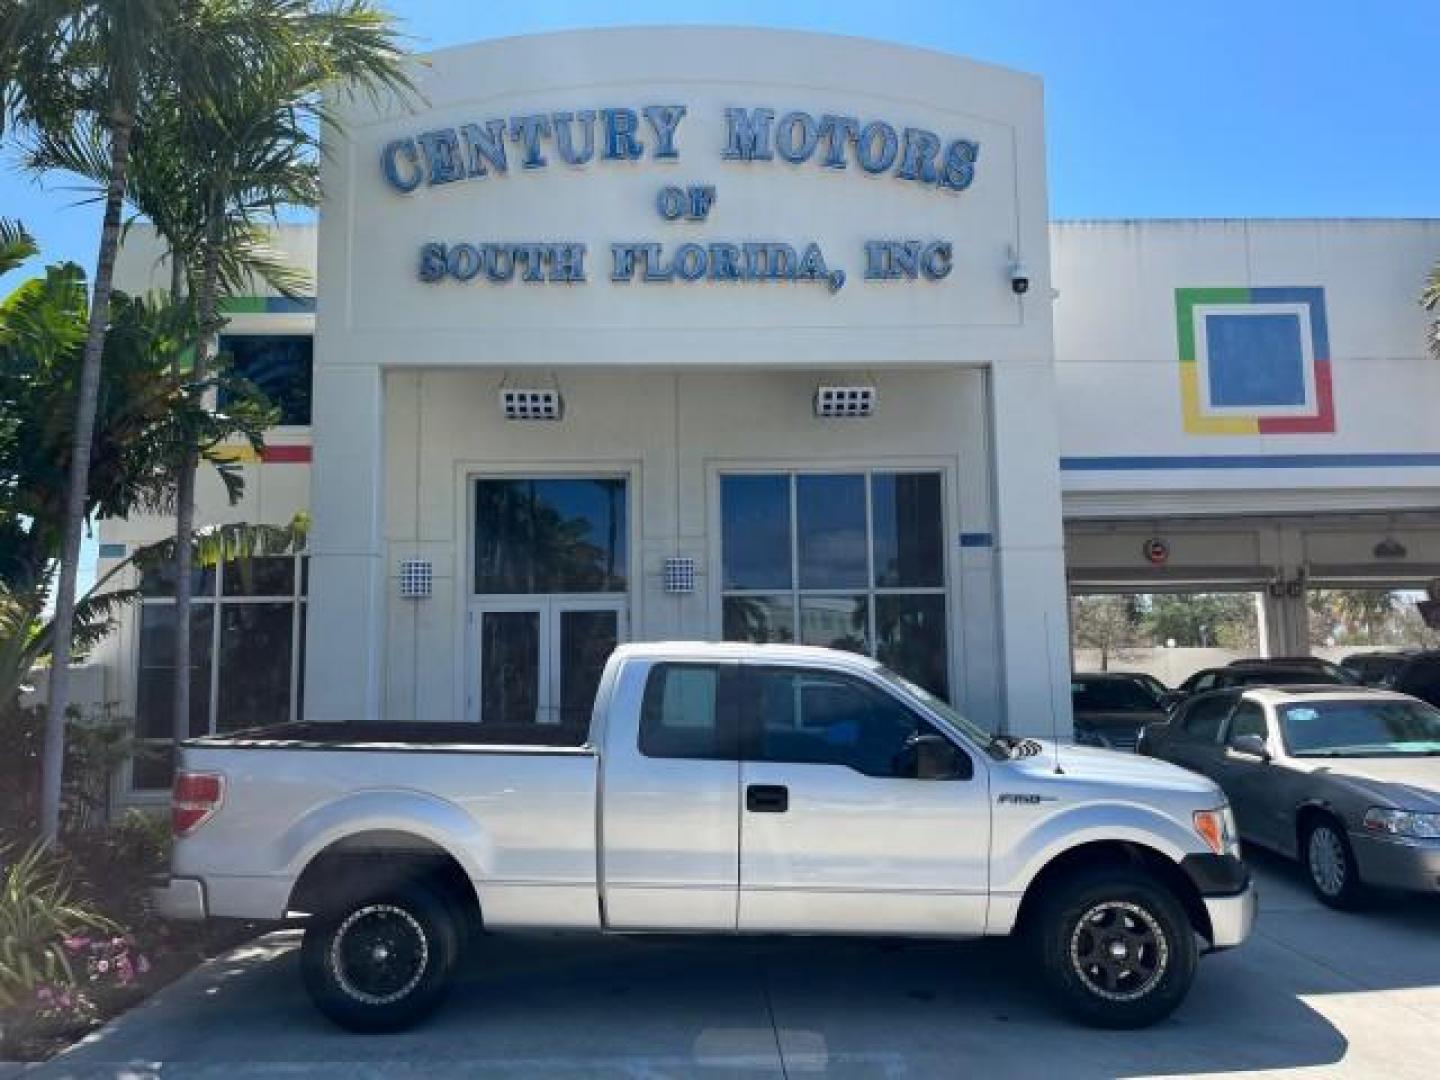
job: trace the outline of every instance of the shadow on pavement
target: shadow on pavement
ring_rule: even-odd
[[[1440,903],[1389,899],[1370,913],[1349,916],[1319,907],[1289,863],[1258,853],[1263,909],[1258,933],[1244,948],[1205,958],[1191,996],[1173,1018],[1142,1032],[1103,1032],[1080,1027],[1057,1015],[1038,987],[1033,963],[1024,951],[1006,940],[962,943],[828,939],[511,937],[486,938],[468,959],[444,1010],[418,1029],[389,1036],[359,1036],[334,1029],[313,1011],[300,985],[294,932],[275,933],[195,973],[41,1072],[42,1077],[314,1075],[399,1078],[489,1075],[671,1077],[706,1075],[744,1076],[941,1077],[972,1075],[1095,1077],[1277,1071],[1337,1064],[1393,1075],[1423,1075],[1427,1054],[1394,1042],[1390,1033],[1417,1019],[1416,1009],[1440,1009],[1436,956]],[[1417,993],[1424,997],[1389,1007],[1381,990]],[[1360,1056],[1343,1031],[1354,1027],[1368,1040]]]

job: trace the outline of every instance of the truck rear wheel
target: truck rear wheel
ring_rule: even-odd
[[[1193,981],[1198,961],[1195,933],[1181,903],[1160,883],[1143,871],[1120,867],[1079,874],[1059,882],[1044,901],[1035,927],[1043,971],[1052,994],[1071,1015],[1093,1026],[1124,1029],[1146,1027],[1169,1015],[1181,1003]]]
[[[459,935],[452,911],[437,894],[420,882],[409,882],[372,895],[361,895],[316,917],[304,933],[301,958],[304,983],[318,1010],[335,1023],[350,1030],[373,1032],[398,1030],[413,1024],[435,1009],[447,991],[459,951]]]

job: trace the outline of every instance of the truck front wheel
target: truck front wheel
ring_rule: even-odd
[[[356,1031],[394,1031],[413,1024],[435,1008],[447,990],[459,950],[459,937],[452,912],[439,896],[420,882],[411,882],[332,907],[306,927],[300,956],[305,985],[319,1011],[341,1027]]]
[[[1169,1015],[1183,1000],[1193,980],[1198,960],[1196,937],[1182,904],[1160,883],[1144,872],[1128,868],[1108,868],[1066,878],[1046,896],[1035,927],[1042,966],[1052,993],[1069,1013],[1094,1026],[1124,1029],[1145,1027]]]

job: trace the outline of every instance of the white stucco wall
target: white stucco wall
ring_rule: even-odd
[[[707,567],[716,555],[717,523],[707,517],[708,463],[734,457],[771,465],[878,464],[918,454],[955,462],[951,481],[967,494],[952,516],[987,520],[992,547],[963,555],[953,534],[955,644],[965,635],[963,680],[984,720],[1048,732],[1064,701],[1065,626],[1052,373],[1041,94],[1039,80],[947,56],[851,39],[773,31],[669,29],[583,32],[490,42],[434,54],[416,74],[422,101],[406,107],[340,102],[348,136],[329,142],[319,243],[312,579],[307,714],[314,719],[457,715],[465,642],[456,606],[464,597],[456,559],[465,470],[633,461],[641,499],[632,634],[717,636],[712,597],[660,603],[655,586],[664,555],[691,552]],[[548,142],[546,168],[522,169],[519,141],[507,140],[508,171],[397,192],[381,171],[391,141],[525,114],[683,104],[673,158],[562,165]],[[727,107],[855,116],[980,144],[974,183],[961,192],[863,171],[847,148],[847,167],[724,159]],[[814,244],[848,277],[840,291],[793,281],[612,282],[611,242]],[[421,281],[423,243],[584,242],[588,249],[584,283]],[[954,268],[941,280],[865,281],[864,243],[875,238],[950,242]],[[845,371],[883,388],[880,416],[830,428],[814,420],[809,402],[818,381]],[[501,422],[494,392],[503,378],[561,382],[568,406],[564,423],[529,427]],[[395,599],[392,576],[406,544],[431,545],[452,576],[422,612]],[[655,198],[664,185],[714,185],[715,203],[705,221],[662,221]],[[1030,295],[1013,293],[1008,268],[1017,254],[1028,264]]]
[[[1440,366],[1425,350],[1426,314],[1416,301],[1426,275],[1440,253],[1440,221],[1426,220],[1185,221],[1061,222],[1052,226],[1056,363],[1067,513],[1087,513],[1107,505],[1101,493],[1114,493],[1110,509],[1180,513],[1176,499],[1192,512],[1305,510],[1400,506],[1440,506],[1440,427],[1434,423],[1434,403],[1440,399]],[[1187,432],[1182,416],[1176,289],[1215,288],[1323,288],[1328,327],[1335,419],[1333,433],[1199,434]],[[1128,467],[1094,470],[1095,458],[1188,458],[1176,468]],[[1262,468],[1224,460],[1257,455],[1271,460]],[[1295,467],[1272,467],[1282,459]]]

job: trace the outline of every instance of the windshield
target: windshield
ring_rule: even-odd
[[[1072,701],[1074,709],[1081,712],[1128,711],[1153,711],[1160,707],[1158,700],[1148,687],[1136,681],[1120,679],[1072,682]]]
[[[1315,701],[1283,707],[1280,712],[1282,734],[1291,755],[1297,757],[1364,757],[1412,754],[1440,754],[1440,711],[1422,702],[1397,700],[1393,701]]]
[[[876,672],[886,681],[894,684],[921,701],[944,721],[982,746],[989,746],[994,738],[993,734],[968,719],[947,702],[920,686],[884,667],[876,667]]]

